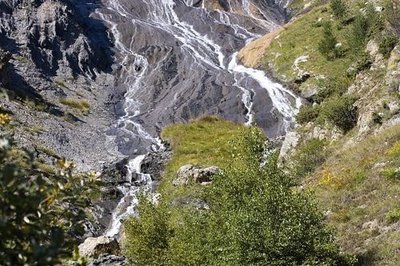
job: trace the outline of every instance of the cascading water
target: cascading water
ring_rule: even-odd
[[[299,98],[279,84],[273,82],[261,71],[248,68],[238,64],[236,57],[237,51],[251,40],[277,27],[278,22],[273,19],[261,22],[251,12],[251,1],[239,1],[243,11],[241,15],[227,11],[206,9],[205,1],[197,0],[103,0],[104,8],[97,11],[98,17],[107,23],[113,35],[117,57],[119,78],[119,85],[126,87],[125,102],[123,108],[124,113],[110,132],[120,152],[132,158],[127,166],[128,170],[127,183],[119,188],[125,194],[113,214],[112,219],[107,235],[112,236],[118,234],[123,219],[130,215],[135,215],[138,191],[152,192],[153,183],[150,176],[141,173],[141,164],[145,153],[151,146],[154,151],[162,148],[160,140],[156,137],[160,127],[171,122],[183,121],[204,113],[216,114],[249,125],[255,123],[263,128],[270,137],[280,136],[292,127],[294,122],[293,118],[301,103]],[[239,4],[237,0],[227,1],[230,7]]]

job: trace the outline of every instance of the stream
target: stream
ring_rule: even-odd
[[[238,62],[236,56],[239,50],[249,42],[277,28],[281,21],[262,5],[258,6],[249,0],[225,0],[225,9],[212,10],[207,8],[207,0],[102,0],[104,7],[96,10],[96,16],[105,22],[109,29],[115,46],[118,78],[118,85],[123,87],[126,91],[120,117],[110,130],[110,139],[122,154],[131,158],[127,166],[128,172],[125,183],[118,188],[124,195],[112,215],[112,220],[105,235],[116,236],[120,231],[121,221],[129,216],[137,215],[137,196],[139,192],[154,193],[154,183],[150,175],[141,173],[141,163],[148,151],[158,151],[164,148],[158,136],[162,127],[170,123],[183,122],[203,114],[218,115],[225,118],[248,125],[256,124],[263,128],[268,137],[282,136],[294,126],[294,117],[301,104],[301,100],[293,93],[281,85],[269,79],[263,71],[245,67]]]

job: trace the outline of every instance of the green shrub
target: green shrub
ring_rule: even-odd
[[[382,171],[382,175],[386,178],[390,180],[400,180],[400,169],[394,167],[390,167],[388,168],[387,168]]]
[[[84,222],[88,220],[87,207],[92,206],[91,198],[97,189],[97,181],[91,177],[84,175],[71,175],[70,170],[63,174],[56,174],[52,171],[47,173],[47,168],[39,167],[32,155],[24,150],[15,149],[10,141],[5,138],[0,138],[0,240],[0,265],[8,266],[19,265],[57,265],[64,259],[71,258],[74,248],[77,244],[77,238],[84,235]]]
[[[124,224],[124,232],[128,237],[124,244],[125,255],[138,266],[143,265],[143,266],[152,265],[166,265],[167,258],[168,244],[171,234],[168,224],[169,217],[164,206],[155,207],[144,195],[140,199],[141,205],[140,203],[138,211],[140,214],[140,219],[129,219]]]
[[[298,114],[296,116],[296,121],[300,124],[305,124],[309,122],[315,121],[319,114],[319,107],[317,104],[316,106],[310,105],[303,105],[300,109]]]
[[[337,19],[343,20],[347,13],[347,7],[343,1],[341,0],[331,0],[330,2],[330,6],[334,15]]]
[[[186,206],[179,206],[166,202],[161,202],[156,206],[149,206],[147,201],[140,201],[139,217],[129,221],[126,232],[126,254],[129,261],[135,265],[169,265],[173,266],[186,265],[342,265],[352,265],[352,258],[342,255],[334,242],[332,232],[325,226],[323,216],[309,193],[299,191],[293,188],[293,179],[282,172],[277,166],[277,156],[271,155],[265,166],[260,167],[260,160],[263,156],[264,139],[258,134],[249,134],[232,143],[236,150],[231,150],[237,155],[219,175],[213,177],[212,185],[205,187],[199,198],[208,204],[208,209],[200,210]],[[176,213],[170,218],[167,213]],[[246,164],[242,164],[244,157]]]
[[[307,141],[298,148],[292,159],[293,165],[293,173],[296,178],[300,179],[305,177],[313,172],[320,165],[325,162],[327,155],[325,149],[326,141],[314,138]]]
[[[379,51],[385,58],[389,58],[391,52],[397,44],[399,40],[396,36],[392,35],[384,35],[379,45]]]
[[[332,26],[330,22],[325,22],[323,25],[323,36],[318,45],[318,49],[321,54],[325,56],[327,60],[332,60],[339,57],[343,55],[343,51],[342,48],[337,46],[338,40],[337,42],[337,38],[334,35],[332,30]]]
[[[321,110],[320,114],[319,119],[329,122],[336,126],[345,132],[353,128],[357,124],[358,113],[357,109],[354,105],[356,98],[346,95],[344,96],[335,96],[328,99],[321,105]]]

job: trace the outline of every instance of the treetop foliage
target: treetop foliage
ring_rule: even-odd
[[[89,218],[86,210],[92,203],[91,199],[97,188],[99,182],[94,176],[82,175],[72,175],[68,170],[64,175],[44,172],[35,166],[35,159],[30,152],[15,148],[9,138],[0,137],[0,261],[0,265],[54,265],[60,263],[63,259],[71,258],[74,248],[77,244],[77,239],[84,234],[84,223]]]

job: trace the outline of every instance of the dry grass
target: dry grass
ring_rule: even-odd
[[[84,114],[86,114],[89,112],[90,108],[90,104],[86,100],[82,99],[62,98],[60,100],[61,105],[62,104],[68,106]]]
[[[400,236],[397,231],[400,227],[400,223],[395,219],[400,207],[400,180],[386,178],[383,173],[388,168],[400,168],[400,125],[388,129],[354,144],[348,144],[345,139],[331,148],[332,154],[326,162],[312,177],[309,185],[315,189],[316,194],[324,209],[330,210],[329,221],[338,231],[338,239],[341,245],[345,250],[360,254],[368,254],[370,260],[376,260],[370,265],[395,265],[400,259]]]

